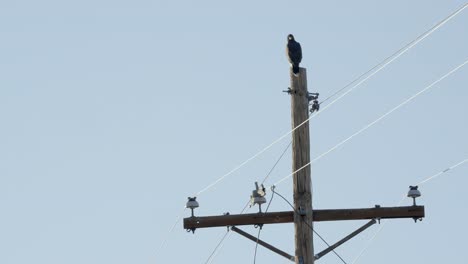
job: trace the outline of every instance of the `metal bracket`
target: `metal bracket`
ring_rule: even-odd
[[[373,219],[366,224],[355,231],[351,233],[351,234],[340,240],[331,246],[330,246],[326,249],[315,255],[315,260],[317,260],[319,259],[328,253],[332,251],[336,248],[349,240],[363,231],[376,223],[376,221],[377,220]]]
[[[297,93],[294,89],[293,91],[289,86],[287,90],[284,90],[282,91],[290,95],[292,94],[296,94]]]
[[[305,209],[301,206],[300,205],[297,211],[297,213],[301,216],[306,216],[306,214],[307,214]]]
[[[318,100],[319,94],[320,93],[312,93],[308,92],[308,96],[307,97],[309,101],[309,102],[314,100]]]
[[[247,238],[252,241],[257,243],[262,246],[286,258],[294,262],[294,256],[290,255],[287,253],[269,244],[264,241],[257,238],[258,237],[253,236],[238,228],[232,225],[231,230]]]
[[[304,264],[304,260],[302,256],[298,256],[298,263],[300,264]]]

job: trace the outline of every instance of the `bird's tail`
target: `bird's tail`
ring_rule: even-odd
[[[293,63],[292,68],[294,74],[298,74],[299,72],[299,64],[294,64]]]

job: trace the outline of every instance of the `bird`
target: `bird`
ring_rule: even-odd
[[[301,62],[302,58],[302,51],[301,46],[299,42],[295,41],[293,34],[289,34],[287,38],[288,42],[286,47],[286,51],[288,58],[288,59],[292,66],[293,71],[294,75],[299,73],[299,63]]]

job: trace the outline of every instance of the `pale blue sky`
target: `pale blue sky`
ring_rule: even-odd
[[[158,251],[187,198],[236,166],[290,129],[290,100],[282,91],[289,86],[289,66],[284,52],[287,34],[293,33],[302,46],[310,91],[319,91],[323,99],[364,72],[466,3],[460,0],[370,1],[211,1],[0,1],[0,264],[204,263],[227,229],[221,228],[198,230],[194,235],[186,233],[181,223],[175,228],[162,251]],[[319,208],[340,208],[396,205],[409,186],[468,157],[468,65],[312,166],[314,207]],[[468,9],[459,15],[311,122],[311,156],[316,157],[468,59]],[[391,220],[357,263],[463,263],[467,231],[464,221],[468,216],[465,211],[468,165],[464,164],[421,187],[427,218],[417,225],[410,220]],[[286,139],[199,197],[200,205],[196,215],[238,213],[248,199],[254,182],[262,179],[288,143]],[[212,263],[252,263],[255,244],[233,233]],[[292,254],[294,249],[292,224],[264,226],[262,238]],[[331,243],[345,236],[364,222],[316,223],[316,230]],[[375,226],[336,250],[350,264],[379,226]],[[291,156],[288,152],[267,183],[272,184],[291,171]],[[256,263],[287,263],[281,257],[260,248]],[[292,199],[291,181],[277,187],[279,193]],[[275,198],[270,210],[289,210],[287,203]],[[317,263],[342,263],[330,253]],[[326,246],[317,240],[315,246],[317,252]],[[255,233],[253,226],[244,230]]]

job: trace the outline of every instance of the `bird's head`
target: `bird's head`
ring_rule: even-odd
[[[291,34],[289,34],[288,37],[288,41],[294,41],[294,36]]]

